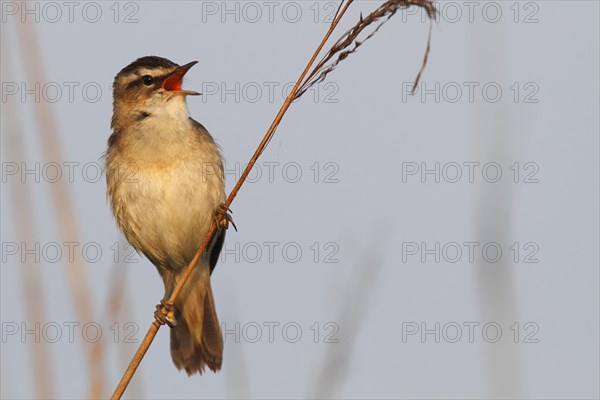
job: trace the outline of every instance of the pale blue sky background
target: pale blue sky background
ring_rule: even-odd
[[[420,66],[429,27],[420,14],[399,13],[381,31],[334,71],[316,93],[311,91],[291,108],[259,163],[262,174],[243,188],[232,207],[239,232],[228,231],[225,254],[212,278],[219,319],[232,331],[239,321],[239,344],[231,333],[226,338],[223,372],[189,378],[175,369],[170,360],[167,328],[160,329],[125,397],[164,398],[299,398],[309,396],[345,398],[597,398],[599,394],[599,257],[598,253],[599,9],[596,1],[535,1],[515,2],[442,2],[440,22],[434,25],[431,52],[421,85],[430,94],[405,95]],[[206,93],[202,98],[189,98],[190,114],[207,127],[222,147],[228,164],[228,188],[236,181],[236,163],[244,166],[282,103],[284,86],[295,80],[328,26],[323,21],[337,2],[240,2],[162,1],[77,3],[70,23],[68,8],[59,5],[61,14],[37,2],[39,22],[21,12],[21,3],[2,1],[2,142],[1,397],[30,398],[38,395],[33,370],[34,335],[21,336],[23,326],[32,330],[39,321],[41,340],[53,338],[58,325],[63,336],[46,345],[51,362],[44,366],[53,382],[52,396],[71,399],[88,395],[92,375],[85,356],[93,348],[83,337],[82,326],[91,321],[102,330],[107,376],[103,394],[111,393],[136,347],[124,338],[142,339],[164,287],[150,262],[135,254],[130,264],[125,250],[113,246],[121,239],[105,198],[105,179],[95,177],[110,131],[113,76],[140,55],[161,55],[180,64],[198,60],[183,86]],[[39,61],[45,75],[37,95],[23,95],[22,89],[35,87],[24,66],[32,50],[23,42],[21,16],[31,23],[40,44]],[[59,163],[79,237],[64,237],[65,216],[57,217],[52,195],[56,185],[51,162]],[[93,312],[85,322],[79,320],[66,273],[69,268],[83,268]],[[54,113],[62,159],[47,159],[35,115],[40,108]],[[32,319],[25,305],[26,270],[42,278],[41,320]],[[357,1],[350,9],[335,37],[379,5],[378,1]],[[124,280],[126,307],[116,316],[107,310],[115,276]],[[40,262],[13,245],[25,242],[33,249],[38,241]],[[64,241],[81,243],[74,254],[82,266],[70,262]],[[33,168],[40,166],[39,176],[19,176],[21,167]],[[31,192],[31,207],[15,198],[25,189]],[[19,138],[25,147],[24,158],[14,151]],[[67,324],[79,321],[71,343]],[[438,164],[440,176],[420,173]],[[80,261],[84,244],[91,262]],[[74,163],[71,183],[65,162]],[[503,331],[497,342],[493,342],[497,326]],[[27,234],[26,213],[33,221]],[[74,86],[72,102],[67,87]],[[302,335],[293,342],[298,326]]]

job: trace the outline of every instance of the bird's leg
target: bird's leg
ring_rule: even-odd
[[[154,315],[157,322],[162,325],[166,324],[173,329],[177,324],[175,313],[175,308],[173,304],[168,301],[176,284],[176,273],[169,268],[161,267],[158,269],[165,284],[165,293],[160,303],[156,307]]]
[[[217,208],[215,215],[215,221],[220,228],[228,229],[230,223],[234,228],[237,233],[237,228],[230,213],[233,212],[222,202]],[[218,217],[220,214],[222,217],[220,223]]]

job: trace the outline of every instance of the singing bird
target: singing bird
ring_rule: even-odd
[[[114,101],[111,125],[112,131],[105,156],[108,199],[118,225],[132,246],[147,257],[156,267],[164,282],[165,292],[162,304],[169,298],[187,265],[192,259],[218,214],[223,212],[225,193],[223,160],[220,149],[204,126],[190,117],[186,100],[187,96],[201,93],[182,89],[182,78],[197,61],[180,66],[167,59],[148,55],[136,60],[121,70],[115,77],[113,88]],[[215,373],[222,365],[223,343],[209,278],[215,267],[224,241],[226,225],[219,225],[217,231],[179,295],[168,315],[162,314],[165,322],[171,326],[171,355],[176,368],[185,370],[187,374],[202,373],[206,365]]]

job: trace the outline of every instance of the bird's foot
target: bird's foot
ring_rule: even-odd
[[[162,325],[166,324],[173,329],[177,324],[175,317],[175,312],[173,304],[169,303],[163,299],[156,307],[156,312],[155,310],[154,316],[157,322]]]
[[[216,223],[219,228],[228,229],[230,223],[234,228],[237,233],[237,228],[230,213],[233,212],[223,203],[218,206],[215,215]],[[218,216],[221,215],[222,217],[219,222]]]

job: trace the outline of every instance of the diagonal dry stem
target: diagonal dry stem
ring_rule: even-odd
[[[306,75],[326,42],[353,0],[349,0],[345,3],[343,8],[339,9],[335,19],[303,72],[290,93],[263,139],[252,157],[250,162],[242,174],[236,185],[225,202],[226,207],[230,206],[258,158],[272,137],[283,116],[291,104],[295,97],[295,92]],[[112,399],[120,399],[140,363],[158,331],[160,325],[155,319],[152,323],[148,331],[113,394]],[[213,223],[204,240],[193,258],[187,267],[184,275],[177,285],[169,299],[169,303],[173,304],[182,288],[217,229],[217,225],[223,218],[219,214],[217,223]]]
[[[294,100],[298,99],[308,88],[320,81],[351,53],[355,52],[362,43],[356,42],[354,48],[345,51],[355,40],[358,35],[369,25],[383,17],[387,17],[365,40],[373,36],[382,24],[394,15],[399,8],[405,8],[414,5],[425,8],[430,17],[436,12],[432,0],[389,0],[366,18],[361,17],[357,25],[341,37],[311,72],[311,68],[326,43],[351,4],[354,0],[342,0],[330,27],[292,89],[240,177],[224,204],[225,210],[229,208],[253,167],[273,136],[283,117]],[[160,327],[160,323],[154,320],[113,394],[112,399],[120,399]],[[173,304],[196,265],[200,257],[210,242],[224,216],[220,214],[211,227],[195,255],[186,268],[185,272],[169,299],[168,303]],[[425,65],[429,49],[429,41],[425,57],[419,76]],[[330,65],[324,66],[338,53],[338,59]]]

